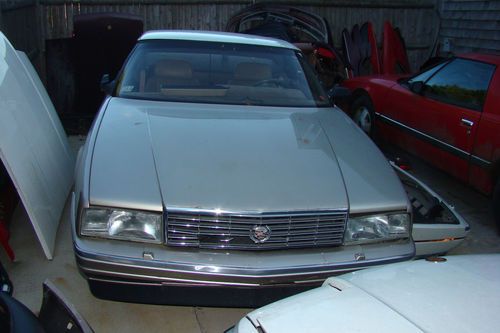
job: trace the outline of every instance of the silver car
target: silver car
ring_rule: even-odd
[[[131,54],[104,102],[78,158],[72,207],[74,248],[80,270],[88,280],[91,291],[98,297],[135,302],[255,306],[286,294],[304,286],[319,285],[328,276],[374,265],[406,260],[415,256],[415,247],[411,237],[411,206],[399,179],[383,155],[364,133],[341,111],[334,107],[299,50],[287,42],[260,37],[227,33],[176,31],[157,31],[144,34]],[[230,297],[221,296],[224,290]]]

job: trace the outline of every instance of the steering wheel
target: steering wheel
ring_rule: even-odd
[[[285,80],[282,78],[273,78],[271,79],[267,79],[261,80],[257,82],[252,85],[254,87],[285,87]]]

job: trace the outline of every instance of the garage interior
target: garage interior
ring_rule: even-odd
[[[18,0],[0,2],[0,29],[16,48],[25,52],[37,70],[57,110],[75,153],[84,141],[85,135],[104,96],[99,89],[100,78],[104,73],[114,77],[138,36],[144,31],[157,29],[224,30],[226,22],[236,12],[256,2],[254,1],[214,0],[157,1],[151,0]],[[48,261],[44,255],[22,204],[17,204],[4,218],[9,221],[10,243],[17,259],[12,263],[5,251],[0,250],[0,258],[14,283],[14,296],[36,313],[42,301],[42,282],[48,278],[57,285],[97,332],[123,331],[128,332],[144,331],[145,322],[149,331],[222,332],[247,313],[250,309],[161,306],[132,304],[100,300],[93,297],[75,265],[69,224],[60,222],[53,261]],[[385,20],[400,28],[405,39],[411,66],[415,71],[438,47],[442,55],[470,52],[500,53],[500,3],[493,1],[413,0],[404,1],[374,0],[349,1],[345,0],[314,1],[277,1],[283,4],[292,5],[324,16],[330,24],[335,44],[339,49],[341,30],[368,21],[372,22],[380,39]],[[404,156],[411,161],[413,173],[449,202],[471,224],[471,232],[466,240],[449,254],[484,253],[500,253],[500,244],[491,212],[489,199],[412,156]],[[405,154],[388,148],[387,153],[389,158]],[[8,179],[0,179],[0,186],[7,186]],[[2,193],[17,202],[15,195]]]

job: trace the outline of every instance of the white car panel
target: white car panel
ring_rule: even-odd
[[[342,332],[376,331],[378,327],[384,327],[384,332],[422,332],[398,313],[393,311],[368,293],[357,287],[341,280],[343,287],[342,291],[329,286],[312,290],[299,295],[290,297],[272,304],[262,310],[257,310],[247,315],[255,326],[261,326],[265,332],[313,332],[317,333]],[[355,324],[346,318],[359,319]]]
[[[64,131],[53,105],[33,67],[24,53],[16,51],[2,33],[0,34],[0,157],[13,181],[41,244],[47,258],[51,259],[53,254],[57,228],[64,205],[73,181],[73,172],[75,160]]]
[[[237,332],[257,332],[257,328],[266,333],[285,332],[419,332],[497,332],[500,325],[500,283],[500,254],[482,255],[451,256],[432,261],[422,260],[393,264],[359,271],[327,279],[322,287],[273,303],[250,313],[233,329]]]
[[[200,41],[207,42],[217,42],[230,43],[276,47],[298,50],[296,46],[283,40],[258,36],[244,34],[224,32],[218,32],[216,33],[204,31],[175,30],[169,31],[151,31],[147,32],[140,37],[139,40],[152,40],[157,39],[180,40]]]

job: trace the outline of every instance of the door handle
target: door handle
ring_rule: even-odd
[[[472,127],[474,124],[474,122],[470,120],[463,118],[462,117],[461,122],[462,124],[468,127]]]

